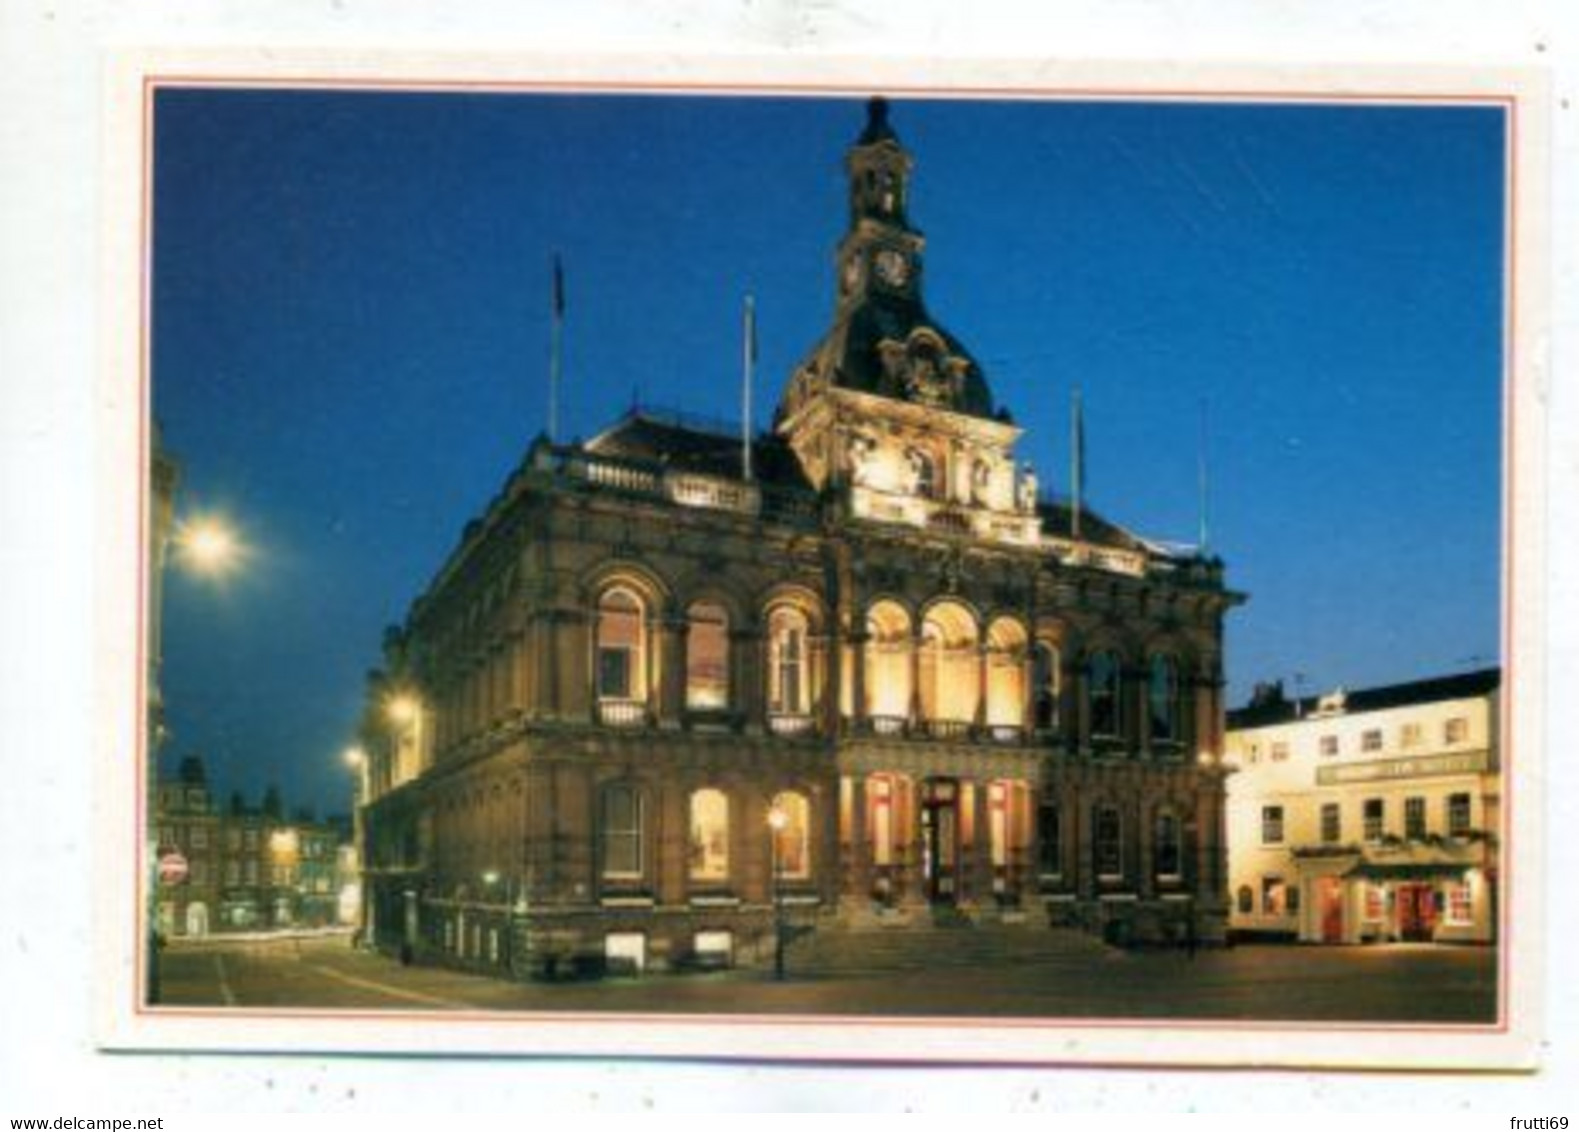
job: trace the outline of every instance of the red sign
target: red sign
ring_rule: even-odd
[[[169,886],[180,885],[188,876],[188,861],[179,851],[172,851],[160,856],[158,863],[158,871],[161,884]]]

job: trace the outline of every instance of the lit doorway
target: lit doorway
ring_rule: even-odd
[[[933,777],[924,783],[921,816],[923,873],[927,898],[933,903],[954,904],[958,891],[959,791],[957,780]]]

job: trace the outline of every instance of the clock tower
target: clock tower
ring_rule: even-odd
[[[995,403],[976,359],[927,311],[922,294],[924,237],[909,220],[909,190],[914,161],[890,125],[887,100],[872,98],[865,126],[844,159],[849,198],[849,226],[835,250],[836,296],[833,325],[792,376],[776,415],[775,429],[789,441],[812,484],[846,495],[852,516],[1030,542],[1035,540],[1035,481],[1028,468],[1017,467],[1012,448],[1021,432]]]

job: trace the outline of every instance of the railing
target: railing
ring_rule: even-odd
[[[798,736],[812,734],[815,722],[813,715],[800,713],[770,713],[767,720],[769,729],[773,734],[783,736]]]
[[[760,511],[760,496],[755,486],[721,478],[693,473],[668,472],[662,477],[667,498],[684,506],[725,510],[754,515]]]
[[[988,729],[988,735],[992,742],[1003,745],[1019,745],[1023,743],[1025,736],[1025,729],[1019,724],[991,724]]]
[[[909,717],[890,715],[874,715],[867,718],[872,734],[887,737],[904,736],[909,730]]]
[[[627,728],[645,727],[648,722],[647,706],[644,701],[613,699],[600,699],[597,704],[598,721],[606,726]]]
[[[921,730],[929,738],[948,741],[956,741],[970,738],[975,725],[969,720],[927,719],[920,721]]]

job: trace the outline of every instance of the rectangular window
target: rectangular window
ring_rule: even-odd
[[[1382,887],[1368,883],[1365,887],[1364,910],[1364,918],[1368,921],[1379,921],[1384,919],[1386,902],[1385,891]]]
[[[195,826],[191,828],[191,846],[195,849],[207,848],[209,841],[207,828],[203,826]]]
[[[1040,874],[1049,877],[1058,877],[1062,874],[1061,857],[1061,827],[1059,806],[1055,803],[1043,803],[1038,810],[1038,862]]]
[[[1289,744],[1286,742],[1272,742],[1270,754],[1271,760],[1275,762],[1279,762],[1286,761],[1289,756]]]
[[[1405,800],[1405,838],[1412,840],[1420,840],[1424,838],[1427,832],[1425,799],[1421,797],[1410,797]]]
[[[1328,757],[1339,755],[1339,738],[1335,735],[1325,735],[1320,737],[1319,743],[1320,755]]]
[[[1099,807],[1096,813],[1094,824],[1094,853],[1096,869],[1099,878],[1106,880],[1117,880],[1123,877],[1122,826],[1119,810],[1112,807]]]
[[[1383,746],[1383,734],[1381,729],[1368,729],[1363,732],[1361,738],[1361,748],[1363,752],[1376,752],[1381,750]]]
[[[1271,916],[1281,916],[1287,913],[1287,889],[1281,877],[1271,876],[1262,878],[1262,913]]]
[[[629,648],[604,646],[598,650],[598,696],[603,699],[627,700],[632,698],[632,668],[633,652]]]
[[[1472,891],[1469,885],[1459,883],[1447,885],[1446,917],[1449,922],[1457,924],[1467,924],[1473,921]]]
[[[1158,877],[1166,879],[1177,879],[1181,876],[1182,856],[1182,842],[1179,818],[1170,812],[1157,815],[1155,835],[1155,866]]]
[[[1334,802],[1321,804],[1321,832],[1322,840],[1327,843],[1335,843],[1341,840],[1341,807],[1339,803]]]
[[[1282,806],[1265,806],[1262,810],[1262,844],[1281,844],[1284,837],[1284,811]]]
[[[259,865],[257,861],[253,860],[248,860],[245,865],[245,876],[246,884],[255,886],[258,882],[259,872]]]
[[[1456,717],[1446,721],[1444,728],[1444,742],[1448,745],[1455,745],[1465,742],[1468,737],[1468,719],[1461,717]]]
[[[1409,748],[1419,746],[1423,741],[1423,729],[1420,723],[1407,723],[1402,726],[1400,733],[1400,747]]]
[[[1446,817],[1447,831],[1450,836],[1462,836],[1471,830],[1471,799],[1468,793],[1456,793],[1449,796],[1446,801]]]
[[[613,786],[604,791],[602,805],[602,844],[603,850],[602,873],[606,879],[636,880],[642,876],[642,798],[633,787]]]
[[[1364,803],[1363,813],[1364,823],[1364,836],[1366,841],[1370,842],[1381,841],[1385,831],[1385,804],[1383,799],[1367,799]]]

